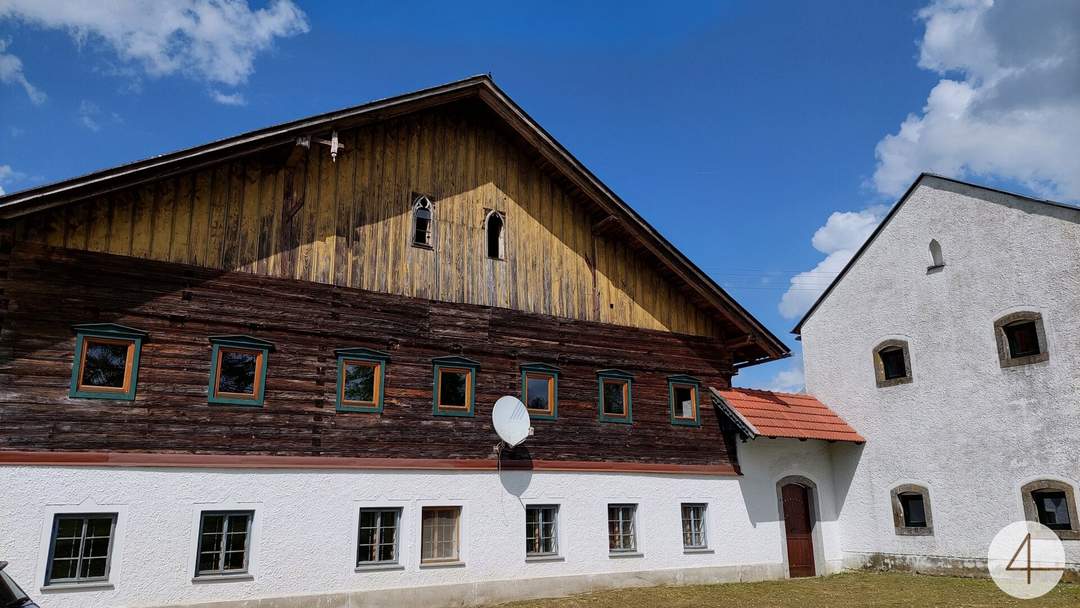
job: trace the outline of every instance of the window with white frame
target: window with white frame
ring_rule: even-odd
[[[217,511],[202,513],[200,519],[200,531],[196,577],[246,574],[248,570],[249,562],[250,536],[253,511]]]
[[[526,557],[535,557],[554,556],[558,554],[558,532],[557,525],[558,507],[554,505],[527,505],[526,510]]]
[[[360,510],[358,532],[357,567],[376,565],[389,565],[398,563],[398,532],[401,514],[401,508],[374,508]]]
[[[46,585],[87,583],[107,581],[112,557],[112,546],[117,516],[114,512],[103,514],[57,514],[54,519],[45,581]]]
[[[423,507],[422,512],[421,557],[421,564],[460,561],[460,521],[461,507]]]
[[[685,550],[707,549],[706,519],[706,505],[698,503],[683,503],[681,509],[683,545]]]
[[[623,553],[633,553],[637,551],[636,532],[636,511],[637,505],[631,504],[614,504],[608,506],[608,525],[609,551],[614,554]]]

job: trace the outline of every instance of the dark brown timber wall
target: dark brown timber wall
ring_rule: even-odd
[[[302,281],[214,271],[191,266],[20,243],[6,256],[7,276],[0,283],[6,306],[0,345],[0,451],[64,451],[303,456],[421,459],[490,459],[496,438],[490,423],[491,406],[500,395],[520,393],[520,363],[545,362],[560,367],[558,421],[533,421],[537,433],[515,457],[539,460],[735,466],[734,438],[722,430],[716,414],[700,390],[703,425],[699,428],[671,425],[666,376],[683,373],[698,376],[705,386],[727,387],[730,379],[729,356],[711,339],[471,305],[444,303]],[[68,397],[74,342],[72,324],[112,321],[150,332],[141,357],[135,402],[80,399]],[[277,350],[270,354],[264,408],[207,404],[210,334],[248,334],[274,342]],[[362,346],[390,352],[383,414],[335,412],[336,361],[334,348]],[[480,361],[475,418],[432,416],[432,357],[462,355]],[[597,369],[618,367],[634,374],[632,426],[597,421]]]

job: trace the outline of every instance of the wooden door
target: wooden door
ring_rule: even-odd
[[[789,577],[806,577],[815,575],[814,551],[812,535],[812,523],[810,505],[810,491],[802,485],[792,483],[783,486],[781,490],[789,569]]]

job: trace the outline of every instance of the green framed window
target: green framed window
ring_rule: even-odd
[[[475,398],[476,376],[480,366],[478,362],[464,357],[450,356],[433,359],[433,413],[437,416],[474,416]]]
[[[668,388],[670,408],[671,423],[675,425],[690,426],[701,426],[699,395],[700,379],[685,375],[674,375],[668,377]]]
[[[264,401],[266,375],[269,353],[275,349],[272,343],[245,335],[234,335],[230,336],[211,336],[210,341],[212,346],[211,369],[208,396],[208,403],[261,407]]]
[[[614,369],[607,369],[597,372],[599,393],[598,400],[598,415],[600,421],[627,424],[632,424],[632,384],[633,376],[625,371]]]
[[[121,325],[108,323],[75,325],[76,338],[70,392],[70,397],[132,401],[135,399],[139,361],[142,344],[149,336],[146,332]]]
[[[389,354],[366,348],[345,348],[335,350],[337,358],[336,411],[349,412],[379,413],[383,410],[385,378],[385,370],[389,360]]]
[[[532,419],[549,420],[556,420],[558,416],[558,381],[559,371],[557,367],[541,363],[529,363],[521,365],[522,400],[525,404]]]

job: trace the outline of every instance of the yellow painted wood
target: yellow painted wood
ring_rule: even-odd
[[[291,187],[304,201],[292,216],[285,217],[286,166],[280,155],[235,160],[20,218],[15,236],[55,246],[129,255],[219,269],[306,280],[403,295],[508,308],[543,314],[700,335],[717,335],[718,323],[669,281],[663,270],[618,237],[594,235],[595,210],[579,203],[574,192],[542,168],[512,137],[471,114],[432,111],[338,133],[346,149],[333,163],[325,146],[316,144],[300,155]],[[411,208],[415,194],[427,195],[434,202],[434,249],[413,247]],[[484,218],[490,209],[504,214],[504,260],[488,259]]]

